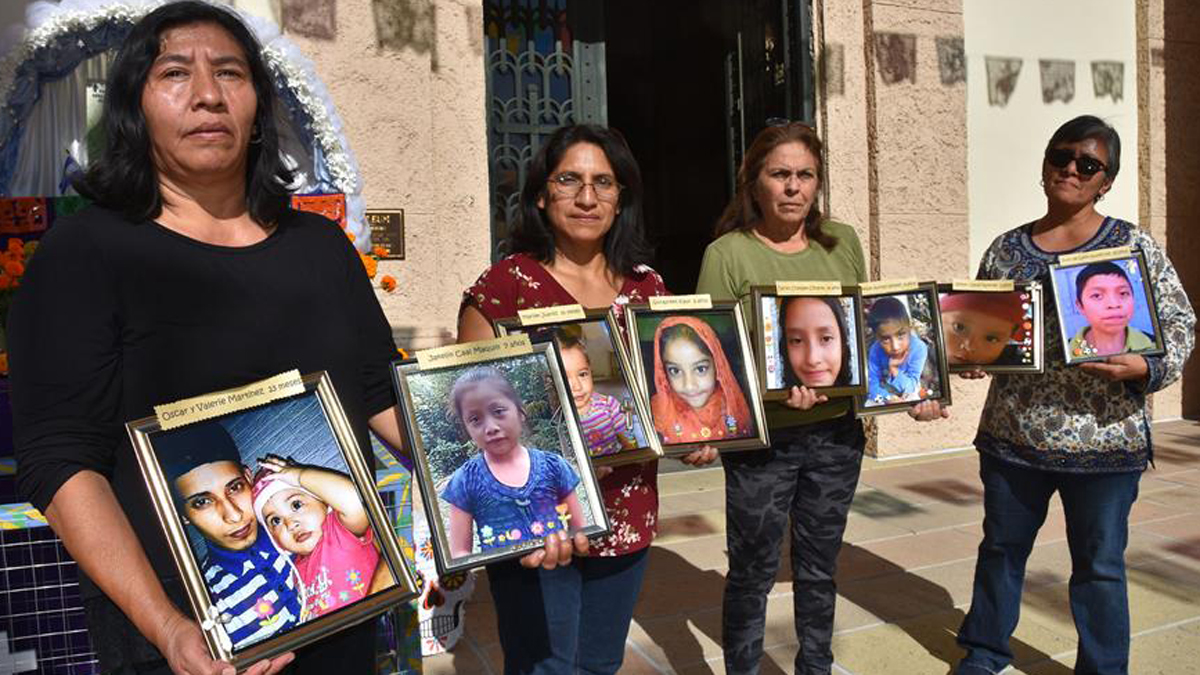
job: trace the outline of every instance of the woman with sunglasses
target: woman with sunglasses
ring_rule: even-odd
[[[1074,672],[1109,675],[1128,673],[1130,630],[1124,555],[1128,534],[1128,516],[1152,450],[1146,397],[1177,380],[1193,346],[1195,315],[1174,268],[1156,240],[1129,222],[1100,214],[1095,207],[1112,186],[1120,167],[1120,139],[1115,129],[1094,116],[1080,116],[1061,126],[1048,141],[1040,173],[1048,209],[1042,217],[999,236],[985,253],[979,271],[979,278],[1050,281],[1048,268],[1060,255],[1121,246],[1139,247],[1147,258],[1149,279],[1156,296],[1166,353],[1161,356],[1121,354],[1075,366],[1066,366],[1059,342],[1050,343],[1044,373],[994,375],[975,440],[984,490],[984,536],[978,551],[971,607],[958,633],[958,642],[968,653],[954,672],[965,675],[1001,672],[1014,657],[1007,642],[1017,625],[1025,566],[1054,492],[1060,493],[1072,562],[1068,598],[1079,637]],[[1060,331],[1055,311],[1045,316],[1047,335]]]
[[[522,309],[569,304],[612,309],[619,315],[627,303],[643,303],[667,292],[661,277],[644,263],[650,256],[643,239],[641,174],[635,159],[620,132],[592,124],[562,127],[548,139],[530,164],[520,197],[517,221],[508,243],[512,254],[488,268],[463,295],[458,324],[458,342],[493,338],[491,321],[514,316]],[[591,545],[581,534],[573,542],[548,538],[545,547],[520,560],[488,565],[489,584],[495,604],[506,673],[616,673],[622,664],[626,638],[658,520],[657,462],[621,465],[607,473],[597,471],[613,534]],[[704,447],[681,458],[686,464],[708,464],[716,459],[716,450]]]

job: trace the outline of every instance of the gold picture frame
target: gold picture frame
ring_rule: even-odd
[[[1041,283],[1036,281],[989,280],[985,281],[958,281],[938,284],[940,321],[942,328],[949,373],[979,370],[991,373],[1044,373],[1044,297]]]
[[[580,349],[586,356],[587,380],[606,391],[592,394],[593,402],[600,400],[608,410],[621,412],[609,416],[619,424],[610,422],[605,430],[589,431],[580,410],[580,401],[572,399],[573,407],[595,466],[614,466],[660,459],[665,455],[658,437],[649,426],[648,398],[639,390],[640,384],[632,370],[618,321],[611,310],[585,310],[582,317],[563,321],[528,322],[516,317],[493,322],[498,336],[522,333],[529,335],[532,341],[555,340],[558,344],[558,352],[573,393],[576,378],[569,368],[565,349]]]
[[[527,554],[564,529],[594,537],[609,533],[610,527],[600,487],[573,408],[555,342],[531,343],[525,334],[516,335],[418,352],[415,358],[395,363],[393,369],[422,498],[430,526],[438,574],[447,574]],[[515,465],[504,463],[514,450],[528,458],[516,480],[506,473]]]
[[[761,449],[769,446],[769,436],[753,352],[740,304],[729,301],[712,301],[707,295],[654,297],[651,304],[631,305],[626,308],[627,333],[629,337],[631,360],[640,385],[649,402],[650,417],[667,456],[683,455],[703,445],[723,450]],[[666,341],[669,349],[675,338],[685,338],[679,345],[705,345],[689,350],[683,346],[689,361],[674,377],[666,372],[684,364],[676,364],[662,355],[658,342]],[[671,391],[658,392],[660,382]],[[712,374],[702,373],[706,363]],[[719,391],[720,399],[710,398]]]
[[[278,378],[162,407],[155,416],[129,422],[126,426],[158,517],[211,654],[241,670],[253,663],[299,648],[331,634],[370,619],[417,595],[417,588],[377,491],[371,470],[326,372],[292,376],[286,395],[276,394]],[[299,495],[305,502],[307,522],[284,513],[279,504]],[[239,590],[252,587],[264,593],[247,599]],[[221,414],[196,413],[220,408]],[[269,528],[260,512],[276,524]],[[321,487],[312,487],[315,475]]]

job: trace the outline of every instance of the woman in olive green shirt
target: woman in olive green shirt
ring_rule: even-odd
[[[766,450],[730,452],[722,456],[726,475],[728,572],[724,595],[722,636],[727,673],[754,673],[762,656],[767,596],[774,582],[784,532],[790,518],[796,631],[799,645],[794,672],[829,674],[833,661],[831,642],[835,596],[834,572],[849,509],[858,480],[865,440],[861,422],[854,417],[850,398],[829,399],[804,387],[793,387],[786,402],[766,404],[772,446]],[[813,129],[793,123],[764,129],[754,140],[740,168],[736,193],[717,225],[718,238],[706,249],[697,290],[718,299],[738,299],[748,311],[751,287],[783,280],[836,280],[848,285],[866,281],[866,265],[858,238],[852,227],[823,219],[816,201],[823,173],[822,144]]]

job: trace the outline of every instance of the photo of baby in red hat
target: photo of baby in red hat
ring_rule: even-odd
[[[949,285],[943,285],[939,294],[940,313],[947,358],[951,370],[982,368],[986,370],[1039,370],[1041,361],[1041,302],[1040,285],[1026,285],[1010,291],[953,291]]]

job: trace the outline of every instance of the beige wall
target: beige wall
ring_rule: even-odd
[[[490,263],[487,150],[484,96],[484,70],[481,3],[464,0],[343,0],[311,3],[315,6],[333,6],[334,39],[312,38],[290,29],[277,0],[236,0],[237,7],[284,23],[284,33],[314,62],[337,107],[361,171],[366,208],[403,208],[406,222],[406,260],[381,262],[378,275],[390,274],[400,282],[393,294],[377,293],[402,347],[424,348],[452,340],[460,294]]]

